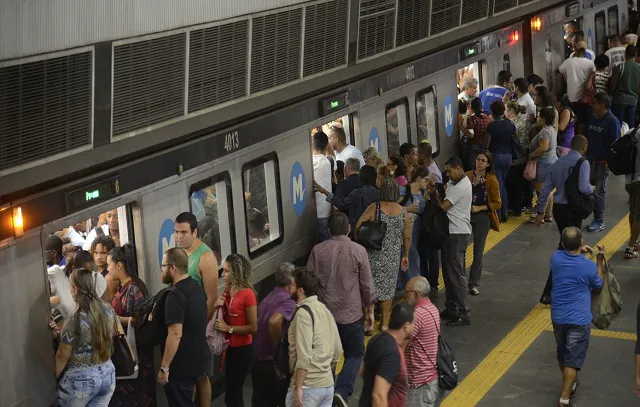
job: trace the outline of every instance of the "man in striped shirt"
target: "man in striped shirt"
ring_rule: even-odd
[[[436,368],[438,347],[438,337],[440,329],[440,319],[438,311],[429,299],[430,285],[425,277],[419,276],[411,279],[406,287],[405,294],[407,302],[414,307],[414,327],[405,352],[409,385],[407,407],[434,407],[438,396],[438,377]]]

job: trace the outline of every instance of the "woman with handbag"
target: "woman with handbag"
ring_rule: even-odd
[[[102,302],[95,292],[93,273],[85,269],[77,269],[70,274],[71,293],[77,305],[76,309],[66,321],[60,335],[60,345],[55,357],[56,375],[58,379],[58,405],[62,407],[71,406],[90,406],[107,407],[116,387],[114,364],[111,360],[113,349],[113,337],[118,324],[117,317],[109,305]]]
[[[107,266],[110,277],[119,283],[117,290],[110,303],[126,329],[133,329],[137,324],[133,313],[148,297],[146,286],[138,276],[137,265],[135,257],[135,249],[132,244],[128,243],[120,247],[114,248],[107,257]],[[125,407],[143,405],[156,406],[155,380],[153,360],[153,349],[141,347],[138,350],[138,377],[134,379],[118,379],[116,391],[109,405],[113,407]]]
[[[356,241],[361,242],[358,238],[358,233],[371,223],[381,223],[385,225],[381,244],[380,249],[367,248],[373,277],[376,298],[380,306],[382,316],[381,321],[381,330],[387,330],[389,322],[392,301],[395,294],[398,266],[405,272],[409,267],[409,253],[411,242],[411,223],[407,210],[397,203],[401,198],[399,188],[395,181],[389,177],[385,177],[380,183],[380,201],[370,205],[356,224]]]
[[[535,159],[535,180],[534,185],[536,193],[539,195],[542,188],[547,178],[550,174],[552,165],[557,161],[556,149],[557,143],[557,134],[553,126],[555,115],[554,110],[547,108],[540,109],[537,119],[537,125],[541,129],[531,142],[530,147],[531,152],[529,156],[529,161],[528,166]],[[549,222],[552,220],[552,210],[553,204],[552,195],[550,194],[546,205],[545,212],[544,221]]]
[[[473,238],[473,261],[470,268],[470,275],[468,283],[469,294],[476,296],[480,293],[478,289],[482,271],[482,263],[484,250],[489,229],[499,231],[499,219],[496,212],[501,206],[501,198],[499,182],[493,170],[492,154],[486,150],[481,150],[476,157],[474,169],[466,174],[472,184],[472,193],[471,222]]]

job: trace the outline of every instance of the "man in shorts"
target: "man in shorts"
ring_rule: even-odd
[[[563,378],[561,395],[558,407],[574,407],[570,400],[576,393],[579,383],[577,375],[585,360],[588,348],[590,336],[591,310],[591,292],[600,290],[603,284],[602,277],[602,267],[604,259],[604,247],[598,247],[599,252],[597,264],[586,258],[582,253],[593,251],[588,247],[584,245],[581,230],[573,225],[564,229],[562,233],[562,240],[563,250],[556,251],[552,256],[550,264],[553,279],[551,301],[551,315],[557,347],[557,357]]]
[[[640,132],[634,130],[630,137],[636,137],[636,160],[634,173],[625,175],[625,188],[629,196],[629,215],[630,239],[624,255],[626,259],[633,259],[639,257],[640,244],[637,242],[640,235],[640,155],[638,151],[640,144]]]

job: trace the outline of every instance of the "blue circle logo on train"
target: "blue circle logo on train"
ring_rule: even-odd
[[[170,248],[176,247],[175,234],[175,225],[173,219],[165,219],[161,226],[159,235],[158,244],[158,251],[159,263],[161,266],[164,252]]]
[[[587,42],[588,48],[593,49],[593,32],[591,28],[589,28],[587,32]]]
[[[380,151],[380,142],[379,133],[376,127],[372,127],[370,131],[369,140],[369,147],[374,147],[379,153]]]
[[[292,165],[290,180],[290,191],[292,206],[297,216],[301,216],[304,210],[306,203],[306,179],[302,165],[297,161]]]
[[[446,95],[444,103],[444,118],[445,130],[448,137],[452,137],[454,126],[454,115],[453,104],[451,95]]]

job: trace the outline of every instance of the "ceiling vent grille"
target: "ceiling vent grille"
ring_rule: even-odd
[[[251,59],[250,92],[254,93],[300,79],[300,74],[302,9],[298,8],[282,12],[253,18]]]
[[[533,1],[537,1],[535,0],[519,0],[518,3],[518,5],[521,5],[533,2]]]
[[[113,135],[119,135],[159,123],[183,115],[184,111],[186,44],[186,34],[182,33],[150,40],[121,45],[114,47],[113,117]]]
[[[348,0],[334,0],[328,2],[307,6],[305,13],[305,28],[303,76],[307,76],[331,69],[346,64],[347,29],[348,21]]]
[[[474,22],[487,17],[489,8],[488,0],[462,0],[462,19],[461,24],[465,24]]]
[[[430,35],[438,34],[450,30],[459,26],[460,24],[460,0],[435,0],[432,5],[431,28]]]
[[[360,0],[359,30],[358,37],[358,59],[366,58],[388,50],[393,48],[393,37],[395,21],[395,0]]]
[[[429,15],[430,1],[420,0],[398,0],[398,16],[396,40],[396,45],[399,46],[411,43],[427,37],[429,33]]]
[[[190,32],[189,49],[189,92],[188,109],[190,113],[242,97],[246,95],[247,77],[248,19],[236,22],[197,30]]]
[[[494,14],[502,12],[508,10],[512,8],[517,7],[518,3],[518,0],[494,0]]]
[[[62,153],[91,143],[92,125],[92,79],[93,67],[91,52],[77,54],[0,68],[0,170],[45,158],[58,153]]]

